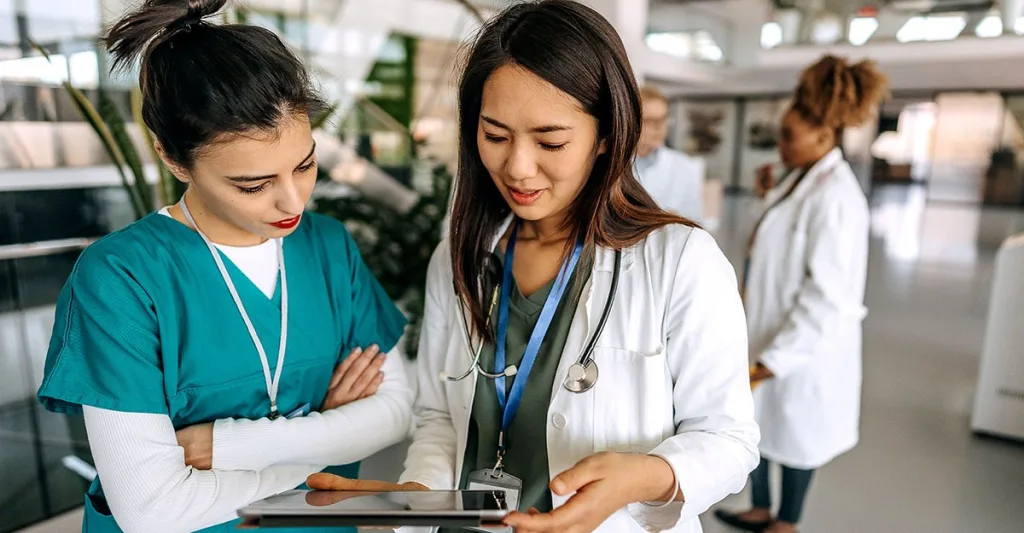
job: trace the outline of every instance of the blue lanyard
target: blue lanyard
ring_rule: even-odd
[[[502,429],[499,441],[499,453],[504,449],[504,437],[519,407],[528,377],[533,367],[541,346],[570,277],[578,262],[582,251],[582,243],[577,243],[570,257],[564,262],[551,290],[546,299],[540,315],[530,337],[507,399],[504,374],[494,381],[499,405],[502,410]],[[510,293],[513,275],[512,270],[518,227],[518,222],[511,232],[506,249],[497,330],[495,364],[496,372],[504,372],[506,365],[506,346]]]

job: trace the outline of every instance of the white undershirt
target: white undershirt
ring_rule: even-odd
[[[269,240],[261,244],[253,246],[243,247],[228,246],[214,243],[215,247],[228,257],[233,264],[258,288],[269,298],[273,297],[277,282],[278,276],[277,249],[273,240]],[[167,206],[158,212],[162,215],[173,218]]]
[[[119,527],[127,533],[193,531],[236,519],[239,507],[299,486],[308,476],[328,466],[356,462],[406,438],[411,430],[412,395],[398,349],[389,353],[383,368],[386,377],[375,395],[323,413],[315,412],[301,418],[271,420],[224,419],[215,422],[213,436],[213,470],[196,470],[184,464],[184,450],[178,446],[174,427],[168,415],[120,412],[84,405],[83,410],[90,446],[107,502]],[[277,275],[276,247],[271,242],[247,248],[218,246],[247,277],[268,296],[273,296]],[[254,368],[260,367],[255,349],[252,353]]]

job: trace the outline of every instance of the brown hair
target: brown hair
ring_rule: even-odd
[[[841,131],[846,127],[860,126],[870,118],[876,105],[888,94],[888,78],[877,69],[873,61],[866,60],[850,65],[846,59],[831,55],[827,55],[803,71],[796,89],[791,109],[807,122],[815,126]]]
[[[668,99],[662,91],[654,85],[646,84],[640,88],[640,94],[643,101],[661,101],[667,104],[669,103]]]
[[[450,225],[451,258],[455,292],[468,307],[473,332],[488,342],[495,340],[487,325],[490,295],[484,293],[488,284],[486,265],[493,239],[511,210],[484,167],[478,150],[476,133],[482,104],[483,86],[492,73],[503,65],[514,64],[546,80],[581,103],[583,108],[598,120],[598,138],[607,142],[607,151],[598,157],[590,176],[569,209],[565,230],[571,232],[573,242],[583,242],[585,257],[593,257],[596,246],[619,250],[635,245],[653,231],[669,224],[695,225],[690,221],[661,210],[633,175],[632,164],[641,128],[641,108],[639,91],[623,45],[611,24],[594,10],[572,0],[547,0],[511,5],[486,24],[471,47],[459,84],[459,166]]]

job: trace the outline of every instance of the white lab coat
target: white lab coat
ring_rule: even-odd
[[[664,209],[699,223],[703,221],[703,186],[705,174],[705,164],[703,160],[666,147],[661,147],[645,158],[637,158],[634,167],[634,172],[637,178],[662,209]]]
[[[745,299],[751,356],[769,368],[777,377],[764,382],[754,393],[757,419],[762,432],[761,456],[794,468],[818,468],[856,445],[858,438],[861,380],[862,330],[869,233],[869,212],[867,201],[852,170],[837,148],[814,165],[791,196],[769,210],[758,229],[750,258]],[[785,183],[768,194],[766,205],[776,203],[788,187]]]
[[[585,286],[560,362],[545,423],[550,475],[555,476],[587,457],[601,451],[655,453],[671,463],[687,501],[659,509],[637,503],[617,512],[598,530],[605,532],[653,531],[700,532],[698,514],[744,486],[748,473],[756,466],[758,434],[749,387],[744,316],[732,268],[712,238],[704,231],[679,225],[656,231],[635,247],[624,250],[617,298],[594,354],[601,376],[593,389],[578,395],[561,387],[569,366],[576,361],[601,316],[613,275],[614,251],[598,248],[590,281]],[[419,352],[419,395],[415,405],[417,426],[401,480],[419,482],[433,489],[452,489],[459,486],[477,375],[457,382],[441,382],[438,374],[461,375],[473,360],[453,287],[447,240],[438,247],[429,266],[425,313]],[[556,507],[567,500],[553,496]]]

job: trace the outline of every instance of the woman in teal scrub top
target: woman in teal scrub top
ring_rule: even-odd
[[[45,408],[62,413],[83,413],[98,474],[85,499],[84,532],[234,530],[238,509],[252,502],[302,485],[307,476],[338,464],[332,471],[355,477],[358,461],[404,438],[410,429],[412,397],[396,353],[389,354],[403,332],[405,319],[366,268],[351,237],[340,222],[303,211],[316,181],[316,150],[309,117],[323,109],[300,62],[273,33],[257,27],[208,23],[227,0],[150,0],[115,24],[106,39],[118,67],[140,58],[144,120],[156,137],[159,157],[188,188],[183,200],[100,240],[82,254],[61,295],[39,397]]]

